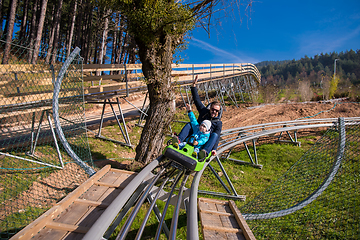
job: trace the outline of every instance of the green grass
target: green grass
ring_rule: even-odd
[[[1,239],[7,239],[13,235],[14,234],[15,234],[25,226],[29,224],[33,220],[34,220],[45,211],[50,208],[44,208],[28,207],[25,209],[20,210],[22,211],[15,212],[7,216],[4,220],[0,222],[0,235]]]
[[[291,144],[265,144],[257,147],[258,164],[264,165],[262,169],[255,168],[249,165],[242,165],[230,160],[222,160],[221,162],[239,195],[246,195],[247,202],[266,189],[268,186],[285,172],[312,146],[313,142],[307,142],[301,139],[302,147],[298,147]],[[223,188],[209,169],[205,169],[199,189],[203,190],[212,191],[225,192]],[[239,160],[250,162],[249,158],[245,150],[237,152],[233,152],[230,157]],[[217,172],[221,171],[219,166],[214,160],[211,164]],[[251,154],[254,159],[253,149],[249,148]],[[225,177],[221,176],[222,180],[226,182]],[[239,202],[239,206],[244,203]]]
[[[1,201],[11,200],[13,198],[30,187],[34,181],[47,176],[56,170],[49,167],[33,163],[23,160],[7,157],[1,160],[0,169],[1,169],[0,174],[0,197]],[[47,147],[48,151],[50,151],[51,147]],[[40,146],[39,148],[44,148],[44,146]],[[23,157],[27,157],[25,154]],[[58,162],[57,165],[61,165]]]

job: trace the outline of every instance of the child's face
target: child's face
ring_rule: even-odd
[[[207,129],[206,128],[202,123],[199,128],[199,130],[203,133],[205,133]]]

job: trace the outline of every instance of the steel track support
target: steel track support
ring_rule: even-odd
[[[170,229],[170,234],[169,239],[172,240],[176,240],[176,235],[178,223],[178,219],[180,212],[180,208],[182,201],[182,196],[184,191],[185,185],[189,176],[189,173],[185,173],[185,175],[181,184],[180,189],[178,193],[178,197],[173,216]]]
[[[244,96],[243,94],[241,81],[241,77],[236,77],[236,87],[237,91],[240,95],[243,103],[244,102],[245,102]]]
[[[209,86],[208,85],[210,84],[206,83],[204,85],[205,97],[205,101],[207,101],[207,104],[210,104],[211,100],[210,102],[209,93]]]
[[[64,165],[62,157],[58,143],[50,115],[49,110],[43,110],[40,117],[39,124],[35,133],[35,113],[33,113],[32,121],[31,140],[30,147],[30,151],[25,153],[26,155],[34,158],[38,160],[39,161],[32,161],[30,162],[35,162],[41,164],[58,168],[63,169]],[[39,139],[43,121],[44,121],[44,116],[46,112],[47,121],[48,119],[49,128],[51,132],[55,147],[61,166],[60,167],[52,164],[44,164],[38,156],[36,156],[35,152],[37,144]],[[23,158],[24,160],[29,161],[31,160],[25,160],[27,159]]]
[[[208,166],[220,183],[227,192],[228,194],[221,193],[209,191],[198,190],[198,193],[201,193],[210,195],[219,196],[232,199],[241,200],[245,201],[246,197],[247,196],[242,195],[238,195],[227,173],[220,160],[218,156],[215,156],[216,160],[220,168],[222,173],[231,189],[231,191],[220,177],[213,167],[212,167],[209,162]]]
[[[227,88],[222,84],[220,83],[222,91],[222,93],[226,93],[226,96],[229,97],[236,107],[238,108],[237,101],[236,103],[236,98],[233,98],[232,93],[233,92],[231,86],[231,85],[228,81],[228,88]]]
[[[260,170],[263,166],[258,163],[258,160],[256,146],[256,141],[254,138],[252,141],[254,154],[254,158],[253,160],[253,158],[247,145],[246,142],[243,142],[245,149],[250,160],[250,162],[248,162],[232,158],[229,157],[231,153],[231,149],[230,148],[230,152],[227,154],[226,159],[236,162],[240,164],[244,164],[254,166],[252,167],[260,168]]]
[[[186,102],[182,93],[182,86],[179,86],[179,89],[180,95],[184,104],[184,106],[186,106]]]
[[[110,99],[106,100],[106,98],[103,103],[103,107],[100,122],[98,134],[95,137],[117,143],[121,145],[127,146],[132,148],[135,147],[131,144],[129,136],[127,130],[126,124],[122,110],[120,105],[119,98],[116,98],[116,102],[115,103],[110,101]],[[123,136],[125,142],[121,142],[114,139],[108,138],[101,135],[101,132],[104,120],[104,116],[106,104],[109,104],[111,108],[113,114],[115,118]],[[121,121],[123,125],[123,127],[122,127],[119,119],[113,106],[112,105],[117,103],[120,114],[121,120]]]
[[[260,168],[264,167],[258,163],[258,160],[256,146],[256,139],[252,139],[253,148],[254,154],[254,158],[253,158],[251,153],[246,143],[247,142],[243,142],[245,149],[250,160],[250,162],[248,162],[232,158],[230,158],[231,153],[233,149],[234,148],[230,148],[229,150],[223,158],[226,159],[236,162],[240,164],[250,165],[254,167],[262,169]],[[237,137],[236,140],[240,138],[244,137],[244,132],[240,132]],[[254,160],[255,158],[255,162]]]
[[[156,204],[156,202],[167,181],[169,180],[169,177],[168,177],[157,190],[157,192],[153,200],[150,193],[147,197],[147,199],[150,204],[150,206],[146,214],[140,227],[136,236],[135,240],[140,240],[141,237],[146,225],[146,223],[150,216],[152,210],[153,210],[158,221],[160,221],[161,217],[161,214]],[[164,232],[166,232],[168,231],[166,224],[162,227],[166,228],[164,230]]]
[[[208,166],[209,168],[213,173],[217,179],[221,184],[226,191],[230,194],[232,193],[226,185],[222,180],[219,175],[211,165],[210,162]]]
[[[142,123],[147,115],[147,110],[148,112],[149,105],[146,107],[145,107],[148,95],[148,93],[147,91],[145,98],[140,112],[140,116],[137,126],[143,127],[143,124]]]
[[[301,142],[298,142],[297,135],[297,130],[294,130],[294,139],[291,135],[290,131],[286,131],[287,134],[290,139],[290,141],[288,140],[281,140],[282,134],[284,132],[280,132],[280,133],[277,140],[275,141],[278,142],[287,143],[291,143],[299,146],[299,147],[301,146]],[[284,127],[287,127],[285,124]]]

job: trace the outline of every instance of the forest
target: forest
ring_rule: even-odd
[[[45,57],[47,62],[63,61],[70,53],[74,46],[79,47],[85,64],[92,63],[135,63],[137,59],[136,52],[136,44],[132,37],[127,33],[126,28],[125,19],[119,12],[112,10],[114,1],[68,0],[4,0],[0,2],[0,20],[3,26],[0,33],[2,41],[7,42],[10,40],[22,46],[38,49],[39,53]],[[36,62],[36,58],[35,53],[32,62]],[[3,56],[2,63],[6,63],[6,59]]]
[[[298,60],[270,61],[261,62],[256,64],[262,76],[261,82],[262,86],[268,89],[273,89],[272,93],[279,91],[285,91],[285,89],[294,89],[299,91],[303,101],[311,100],[330,99],[336,97],[352,97],[355,101],[359,101],[360,83],[360,50],[349,50],[349,51],[337,53],[335,52],[316,55],[313,57],[306,56]]]

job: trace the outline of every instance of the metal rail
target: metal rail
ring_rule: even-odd
[[[235,63],[231,64],[172,64],[172,80],[182,84],[191,84],[194,79],[193,75],[199,75],[199,80],[213,80],[219,78],[225,78],[229,75],[240,75],[249,74],[254,76],[260,84],[261,75],[256,66],[251,63]],[[142,64],[87,64],[83,66],[83,71],[87,76],[84,77],[84,81],[91,81],[112,80],[125,82],[127,80],[140,80],[144,77],[142,73]],[[102,75],[101,72],[114,72],[114,74]],[[97,72],[98,76],[92,76],[90,75]]]
[[[263,219],[268,219],[285,216],[295,212],[303,208],[312,202],[325,191],[334,178],[339,168],[344,156],[345,148],[346,135],[345,128],[345,123],[343,118],[339,118],[338,126],[339,132],[339,143],[336,160],[333,165],[328,175],[316,190],[306,198],[302,201],[295,205],[286,209],[274,212],[267,213],[261,214],[244,214],[243,216],[246,220]]]
[[[222,131],[221,138],[219,142],[219,148],[221,149],[225,147],[229,150],[227,154],[223,154],[222,158],[232,160],[244,164],[249,164],[262,169],[262,165],[259,164],[258,159],[256,153],[256,148],[255,141],[262,137],[266,136],[270,136],[276,139],[275,141],[292,143],[296,144],[300,146],[300,142],[297,141],[297,130],[316,128],[329,127],[339,122],[337,118],[328,118],[326,119],[312,119],[302,120],[286,121],[253,125],[231,129],[226,130]],[[239,143],[243,143],[248,154],[250,161],[251,162],[247,162],[235,159],[229,158],[233,147],[238,145]],[[250,141],[253,145],[255,162],[250,153],[246,142]],[[360,121],[360,117],[354,117],[350,118],[344,118],[344,122],[353,121]],[[281,140],[285,131],[291,140]],[[230,148],[226,146],[231,145]],[[293,132],[293,138],[291,132]],[[279,135],[275,134],[279,133]],[[232,143],[236,143],[232,145]]]
[[[64,147],[67,152],[81,168],[83,168],[88,175],[91,176],[96,172],[81,160],[72,149],[66,139],[62,130],[60,122],[58,110],[59,106],[59,95],[61,87],[62,80],[69,66],[74,59],[78,54],[79,54],[80,50],[77,46],[74,50],[70,55],[63,65],[60,71],[54,86],[53,103],[53,116],[57,134]]]
[[[112,222],[125,204],[134,192],[139,186],[148,176],[154,168],[158,166],[159,162],[162,160],[162,156],[157,159],[153,161],[149,164],[135,177],[113,201],[104,212],[97,220],[93,225],[91,229],[87,232],[83,239],[86,240],[101,239],[109,226],[110,226]]]

